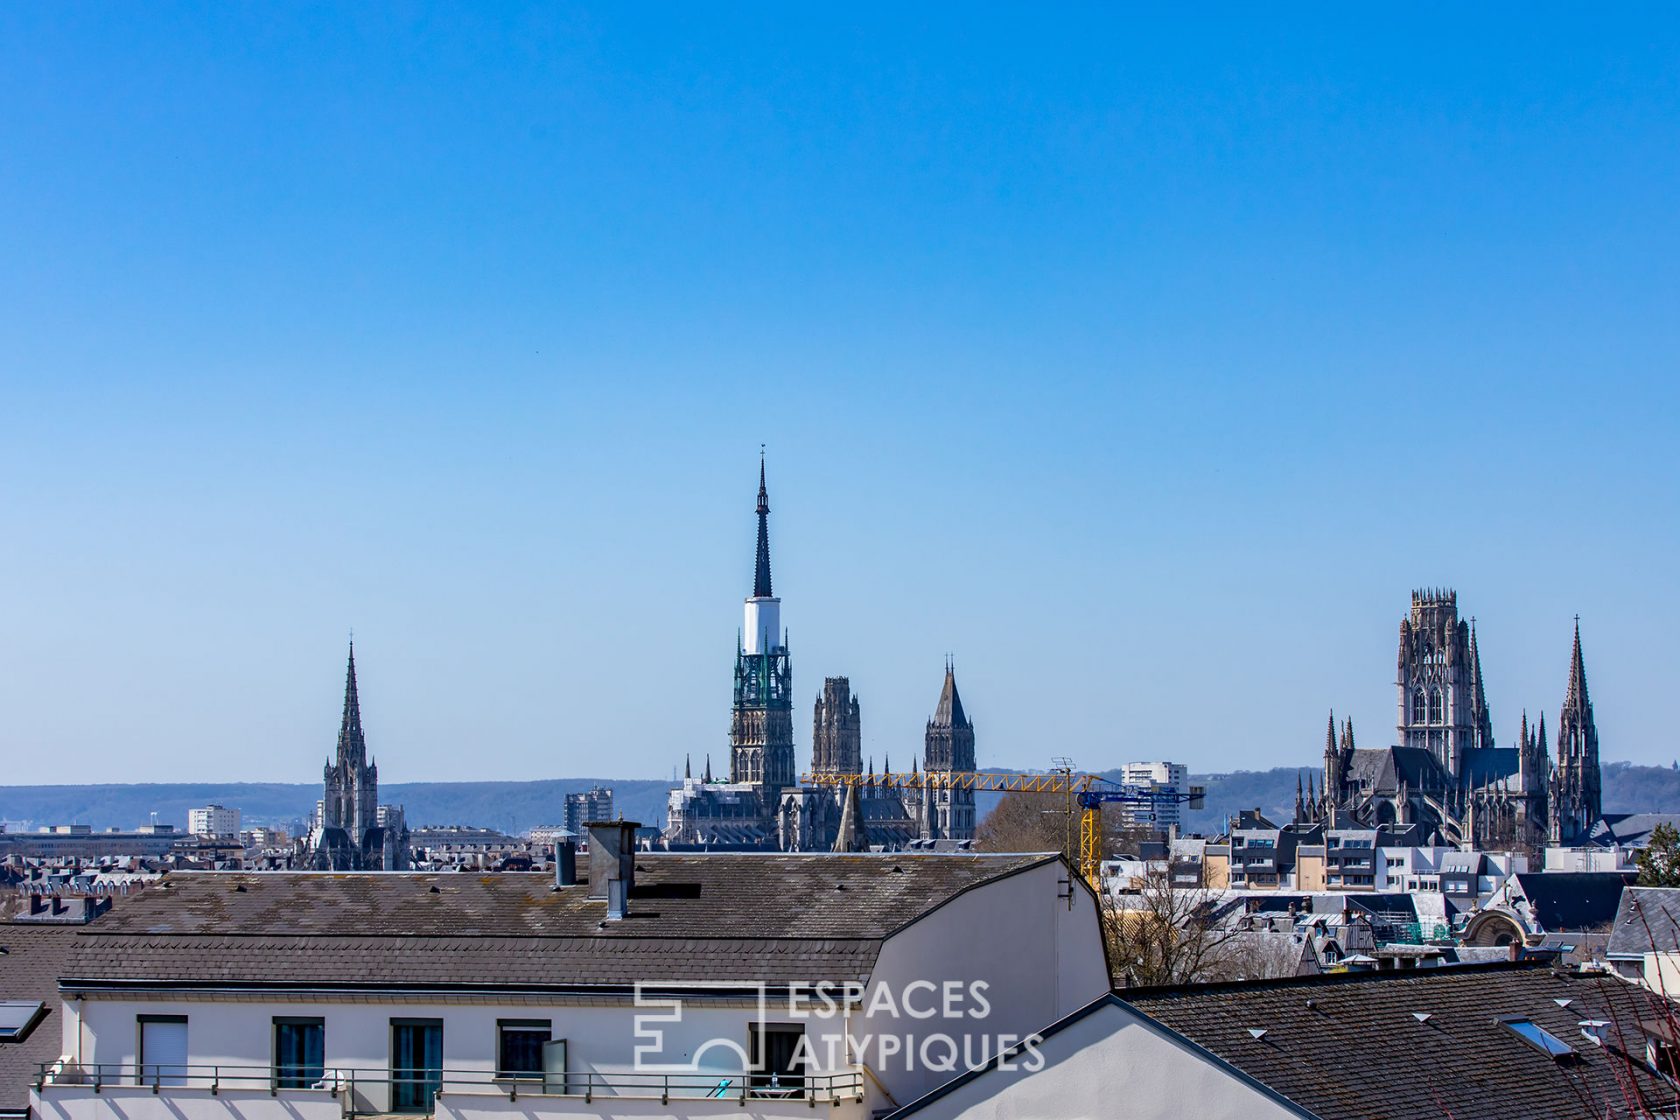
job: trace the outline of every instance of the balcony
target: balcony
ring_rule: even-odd
[[[271,1067],[226,1065],[71,1065],[61,1060],[38,1067],[30,1100],[37,1120],[343,1120],[400,1113],[439,1120],[529,1120],[600,1116],[608,1098],[614,1116],[659,1118],[716,1117],[775,1120],[807,1116],[820,1104],[842,1120],[860,1120],[864,1115],[862,1069],[788,1077],[740,1070],[704,1070],[664,1073],[577,1071],[559,1075],[504,1077],[488,1070],[443,1069],[429,1076],[394,1076],[388,1069],[323,1069],[306,1086],[294,1077],[283,1086]]]

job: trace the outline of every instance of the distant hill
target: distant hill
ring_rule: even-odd
[[[240,809],[247,822],[279,824],[309,817],[321,792],[318,784],[160,783],[121,785],[0,786],[0,819],[36,825],[71,823],[128,828],[148,822],[154,812],[160,821],[185,829],[187,809],[215,802]],[[583,778],[521,781],[415,783],[382,785],[382,800],[405,806],[409,825],[470,824],[516,833],[560,821],[563,795],[601,784],[615,789],[616,809],[627,818],[651,824],[664,821],[668,781]],[[1184,813],[1186,831],[1216,832],[1240,810],[1257,808],[1281,824],[1292,815],[1297,776],[1322,781],[1319,769],[1278,768],[1192,776],[1192,782],[1208,788],[1205,808]],[[1680,769],[1615,762],[1603,766],[1604,807],[1607,812],[1680,812]],[[982,816],[997,804],[1000,794],[980,794],[976,804]]]
[[[0,787],[0,818],[38,825],[72,823],[129,828],[149,822],[150,816],[185,829],[188,809],[212,803],[241,809],[245,822],[281,824],[310,817],[322,790],[317,784],[161,783],[156,784],[21,786]],[[663,819],[669,782],[581,778],[525,781],[381,784],[381,801],[404,806],[409,825],[471,824],[515,833],[561,820],[564,795],[602,784],[615,789],[615,808],[627,818],[651,823]]]

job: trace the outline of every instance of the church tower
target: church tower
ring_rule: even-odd
[[[1577,618],[1575,630],[1569,678],[1558,727],[1555,771],[1550,791],[1551,835],[1554,844],[1582,844],[1602,814],[1600,765],[1597,735],[1587,684]]]
[[[754,785],[767,807],[775,806],[782,790],[795,784],[790,658],[779,616],[780,600],[773,596],[768,539],[768,500],[763,459],[757,498],[757,538],[753,592],[745,601],[744,626],[738,648],[734,678],[734,699],[731,727],[731,782]]]
[[[400,851],[400,825],[389,829],[380,823],[377,764],[369,761],[361,721],[353,642],[349,652],[343,710],[335,757],[323,767],[323,794],[309,844],[314,867],[333,870],[374,870],[401,867],[404,853]]]
[[[974,727],[965,715],[955,681],[953,668],[948,660],[944,682],[934,716],[926,725],[923,767],[928,779],[926,799],[922,807],[924,837],[930,839],[973,839],[975,827],[975,803],[973,788],[951,788],[939,780],[953,775],[972,773],[976,768]]]
[[[1481,683],[1479,662],[1470,626],[1459,619],[1455,591],[1434,589],[1413,591],[1410,614],[1401,622],[1397,666],[1398,717],[1398,745],[1429,750],[1449,777],[1459,778],[1466,750],[1493,745],[1491,721]]]
[[[858,699],[850,693],[848,677],[827,677],[815,703],[812,743],[812,771],[819,774],[862,774],[860,709]]]

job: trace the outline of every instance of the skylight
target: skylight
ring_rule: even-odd
[[[1575,1050],[1570,1044],[1557,1037],[1527,1018],[1515,1017],[1498,1020],[1500,1024],[1526,1042],[1555,1060],[1575,1054]]]
[[[44,1012],[44,1004],[38,1001],[0,1000],[0,1042],[11,1042],[20,1041],[26,1036]]]

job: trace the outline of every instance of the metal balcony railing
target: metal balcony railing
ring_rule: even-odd
[[[431,1114],[435,1098],[455,1094],[484,1096],[581,1098],[586,1104],[599,1097],[670,1100],[790,1100],[831,1104],[863,1100],[863,1074],[859,1066],[836,1072],[788,1074],[747,1070],[700,1070],[676,1072],[550,1073],[447,1069],[396,1072],[374,1068],[284,1067],[220,1064],[73,1064],[61,1060],[38,1064],[33,1087],[44,1096],[59,1088],[91,1089],[97,1094],[108,1088],[149,1089],[156,1095],[175,1092],[219,1094],[225,1090],[265,1090],[272,1096],[297,1093],[327,1095],[342,1101],[346,1117],[373,1112],[408,1111]],[[384,1099],[386,1107],[363,1107],[373,1093]]]

